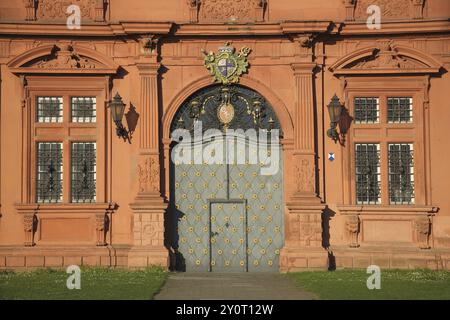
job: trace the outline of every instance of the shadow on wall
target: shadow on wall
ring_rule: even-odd
[[[328,251],[328,270],[333,272],[336,268],[336,260],[334,255],[330,248],[330,222],[331,218],[335,216],[337,214],[327,206],[326,207],[322,214],[322,247]]]
[[[129,133],[129,139],[131,140],[137,126],[138,121],[140,116],[139,113],[138,114],[135,107],[131,102],[130,105],[128,112],[125,115],[126,120]]]

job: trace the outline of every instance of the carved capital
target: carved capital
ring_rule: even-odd
[[[359,247],[359,241],[358,241],[360,230],[360,220],[358,215],[350,215],[346,217],[345,224],[345,228],[350,247],[354,248]]]
[[[314,45],[316,36],[312,34],[296,34],[298,35],[294,35],[290,36],[290,40],[296,45],[296,49],[295,56],[296,56],[298,61],[311,62],[312,62],[312,48]]]
[[[424,249],[430,249],[429,240],[431,234],[431,230],[432,224],[430,219],[428,216],[424,216],[418,218],[414,220],[414,225],[416,233],[416,238],[419,248]]]
[[[150,56],[157,55],[158,49],[158,44],[161,38],[159,35],[149,34],[151,35],[147,35],[143,36],[139,39],[140,49],[140,54],[144,56]]]

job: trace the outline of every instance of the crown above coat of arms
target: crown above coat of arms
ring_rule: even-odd
[[[205,56],[204,64],[214,78],[215,82],[225,84],[238,83],[240,76],[248,71],[249,64],[247,58],[250,53],[251,49],[247,47],[243,47],[237,54],[234,46],[233,48],[228,41],[223,47],[220,47],[217,54],[212,52],[207,53],[205,50],[201,50]]]

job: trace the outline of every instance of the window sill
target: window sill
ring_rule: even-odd
[[[112,213],[117,207],[117,203],[56,203],[52,204],[44,203],[33,203],[31,204],[16,204],[15,206],[19,214],[38,214],[42,213],[49,214],[74,214],[78,213],[83,214],[90,213],[94,214],[99,213],[104,213],[107,211]]]
[[[413,205],[338,205],[337,207],[342,215],[358,215],[362,214],[367,215],[400,215],[404,216],[413,215],[433,215],[438,212],[439,208],[435,206]]]

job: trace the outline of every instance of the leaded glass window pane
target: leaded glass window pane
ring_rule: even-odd
[[[72,177],[71,186],[72,202],[96,202],[96,143],[90,142],[78,142],[76,143],[72,143],[72,151],[71,158],[72,171],[71,175]]]
[[[62,187],[63,173],[62,152],[63,148],[62,143],[50,142],[37,143],[37,175],[36,180],[37,184],[36,186],[37,202],[46,203],[57,203],[62,201]]]
[[[414,203],[414,177],[413,154],[413,144],[408,144],[403,143],[399,144],[389,144],[388,150],[389,162],[389,196],[391,204],[410,204]]]
[[[51,123],[53,122],[58,123],[63,121],[63,97],[37,97],[37,121],[44,123]]]
[[[354,99],[354,117],[356,123],[379,123],[379,98],[367,97],[358,97]]]
[[[96,97],[71,97],[71,108],[72,122],[91,123],[96,122]]]
[[[356,185],[356,199],[358,204],[376,204],[380,203],[380,197],[381,193],[380,188],[380,144],[355,144],[355,151]]]
[[[391,97],[387,99],[388,109],[388,123],[411,123],[413,119],[413,107],[412,98],[408,97]]]

